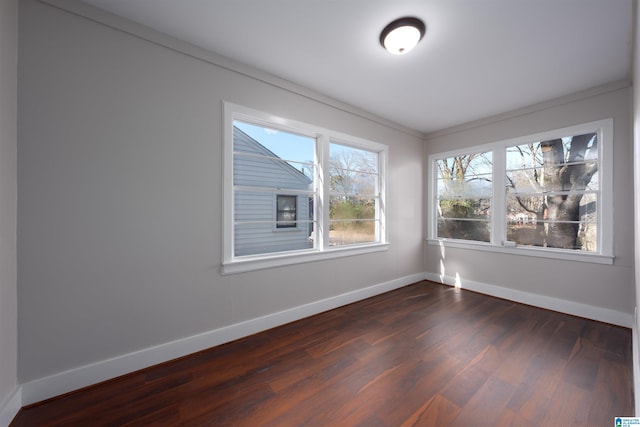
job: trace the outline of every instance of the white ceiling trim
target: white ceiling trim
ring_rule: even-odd
[[[448,128],[425,134],[425,140],[432,139],[450,134],[465,131],[533,113],[565,104],[568,104],[600,95],[631,87],[632,83],[630,79],[622,79],[617,81],[598,86],[582,91],[525,107],[505,113],[492,116]]]
[[[310,89],[261,70],[199,47],[171,36],[83,2],[75,0],[38,0],[41,2],[75,15],[123,32],[141,39],[189,56],[215,66],[225,69],[296,94],[336,109],[373,122],[389,127],[418,138],[424,138],[425,134],[369,112],[319,93]]]

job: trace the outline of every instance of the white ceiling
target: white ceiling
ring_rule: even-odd
[[[263,70],[416,130],[426,133],[512,110],[617,80],[631,78],[632,0],[179,0],[83,0],[93,5],[235,60]],[[417,16],[426,22],[426,36],[414,50],[403,56],[391,55],[379,45],[379,33],[390,21],[403,16]]]

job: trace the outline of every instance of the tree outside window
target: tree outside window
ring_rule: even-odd
[[[437,233],[438,237],[489,242],[491,229],[492,179],[492,152],[482,152],[440,159],[436,162],[438,174]]]
[[[596,132],[547,140],[534,142],[507,148],[507,164],[506,179],[508,227],[507,231],[508,239],[522,245],[589,251],[597,251],[598,165],[598,140]]]
[[[430,184],[433,195],[429,202],[432,217],[429,227],[429,238],[450,244],[461,245],[474,242],[508,251],[519,250],[523,253],[540,256],[562,253],[563,258],[608,263],[613,260],[612,197],[613,193],[611,153],[613,120],[607,119],[552,131],[483,145],[464,150],[430,156],[431,177]],[[539,251],[547,248],[554,251]]]
[[[379,204],[379,180],[378,153],[331,142],[330,147],[330,204],[329,208],[330,246],[337,246],[349,244],[373,242],[377,240],[379,225],[379,218],[377,211]]]

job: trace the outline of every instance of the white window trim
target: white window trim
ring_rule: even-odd
[[[384,251],[388,250],[387,216],[385,206],[387,182],[388,146],[320,127],[284,118],[232,103],[223,101],[223,215],[222,222],[223,247],[222,274],[230,274],[288,265]],[[315,138],[318,142],[316,146],[315,161],[316,165],[329,165],[329,143],[334,142],[378,153],[380,181],[379,225],[376,235],[378,242],[330,247],[328,230],[329,210],[328,198],[329,194],[329,181],[322,178],[324,173],[320,167],[316,167],[316,207],[317,240],[314,248],[302,250],[234,257],[234,235],[233,148],[233,123],[234,119]],[[279,232],[287,229],[278,229]]]
[[[432,155],[428,156],[428,197],[427,204],[428,210],[427,241],[429,245],[529,256],[575,261],[605,264],[612,264],[614,260],[613,242],[613,120],[610,118],[534,134]],[[506,241],[506,228],[505,195],[503,190],[505,186],[506,147],[537,141],[567,136],[584,134],[591,132],[597,133],[598,142],[600,201],[597,207],[599,252],[593,253],[550,248],[541,248],[526,246],[518,246],[511,242]],[[489,243],[435,237],[437,232],[436,204],[435,200],[437,180],[437,169],[434,164],[438,159],[485,151],[493,151],[493,181],[491,239]]]

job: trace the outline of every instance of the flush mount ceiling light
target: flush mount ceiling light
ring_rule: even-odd
[[[407,53],[417,45],[424,35],[426,27],[423,21],[417,18],[411,17],[403,17],[395,20],[386,26],[383,30],[380,36],[380,42],[383,47],[393,54],[400,55]]]

